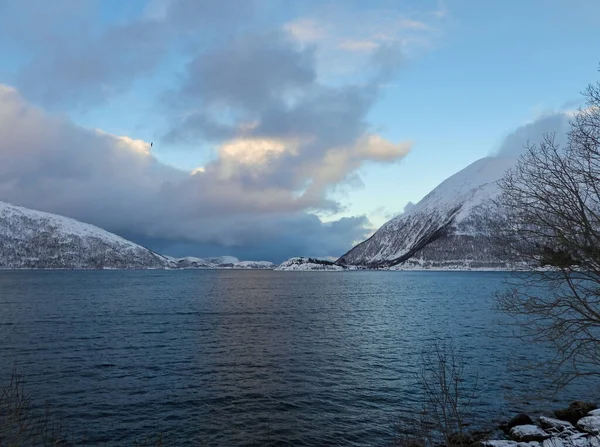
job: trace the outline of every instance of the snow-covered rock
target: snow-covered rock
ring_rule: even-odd
[[[565,433],[575,433],[576,429],[570,422],[544,416],[539,416],[540,424],[547,432],[552,434]]]
[[[433,190],[411,209],[387,222],[369,239],[359,244],[335,262],[340,265],[356,265],[374,267],[399,265],[408,268],[506,268],[506,264],[490,246],[490,211],[493,201],[499,194],[498,180],[516,163],[516,159],[507,157],[487,157],[477,161],[447,179]]]
[[[482,442],[482,445],[486,447],[551,447],[600,447],[600,438],[597,436],[592,436],[582,433],[578,433],[565,437],[550,437],[540,442],[536,441],[524,442],[518,442],[510,440],[491,440]]]
[[[600,447],[600,437],[579,432],[573,431],[575,432],[564,432],[559,435],[552,435],[541,441],[533,441],[523,442],[504,440],[496,440],[484,441],[482,444],[489,447]]]
[[[587,416],[581,419],[577,422],[577,426],[584,431],[591,434],[596,435],[600,435],[600,416]]]
[[[0,201],[0,268],[45,268],[90,269],[116,268],[123,269],[164,268],[169,264],[167,258],[141,246],[94,226],[69,218],[53,214],[37,211],[6,203]]]
[[[541,428],[535,425],[520,425],[513,427],[510,431],[510,436],[515,440],[520,442],[541,441],[550,437],[550,435]]]
[[[345,269],[328,261],[319,260],[312,258],[293,257],[279,265],[275,270],[282,271],[341,271]]]
[[[596,410],[592,410],[587,413],[587,416],[600,416],[600,409],[594,409]]]
[[[577,433],[570,436],[552,437],[547,439],[542,442],[542,447],[600,447],[600,441],[598,437],[594,436],[590,436],[586,434],[581,433]]]

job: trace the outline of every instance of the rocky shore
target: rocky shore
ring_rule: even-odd
[[[493,431],[483,432],[452,437],[450,444],[454,446],[495,447],[565,447],[569,446],[584,447],[600,447],[600,411],[595,404],[577,401],[571,403],[568,408],[555,411],[552,417],[548,416],[541,416],[535,420],[525,414],[519,414]]]

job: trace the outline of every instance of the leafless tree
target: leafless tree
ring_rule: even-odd
[[[467,420],[471,414],[473,400],[477,389],[477,378],[467,382],[465,372],[465,362],[452,343],[435,343],[433,348],[421,356],[421,367],[417,375],[417,381],[424,398],[422,409],[412,417],[404,418],[398,428],[399,435],[396,442],[396,446],[407,447],[425,447],[441,445],[460,446],[470,444],[469,438],[464,430]]]
[[[520,266],[529,273],[512,277],[509,290],[498,297],[499,306],[517,327],[519,336],[529,342],[545,344],[553,349],[554,355],[550,361],[545,360],[541,368],[559,389],[578,377],[600,375],[600,83],[590,85],[584,93],[586,105],[573,114],[568,140],[563,148],[557,144],[554,135],[546,135],[538,145],[528,144],[516,167],[507,173],[501,182],[502,193],[498,201],[503,215],[497,239],[506,254],[521,262]]]

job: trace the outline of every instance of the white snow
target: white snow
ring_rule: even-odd
[[[600,445],[598,437],[594,436],[589,436],[585,434],[581,433],[578,433],[567,436],[558,436],[547,439],[542,442],[542,447],[597,447]]]
[[[574,431],[575,428],[570,422],[548,417],[544,416],[540,416],[539,420],[542,426],[548,429],[552,429],[559,432],[568,431]]]
[[[596,436],[589,436],[585,434],[579,433],[564,437],[552,437],[544,440],[540,443],[535,441],[527,442],[518,442],[510,440],[494,440],[484,441],[482,444],[487,447],[557,447],[600,447],[600,438]]]
[[[560,433],[549,435],[535,425],[527,425],[514,427],[511,431],[511,436],[514,439],[524,438],[528,436],[547,437],[541,443],[536,441],[523,442],[519,442],[512,440],[492,440],[483,442],[483,446],[494,447],[590,447],[600,447],[600,437],[576,431],[570,423],[560,424],[557,419],[545,418],[546,423],[551,423],[556,427],[563,427],[566,429]]]
[[[577,426],[581,429],[588,433],[596,435],[600,435],[600,416],[587,416],[581,419],[577,422]]]
[[[587,413],[587,416],[600,416],[600,408],[591,411]]]
[[[510,431],[510,436],[520,441],[531,441],[550,437],[551,436],[539,427],[535,425],[527,424],[529,425],[521,425],[513,427]]]

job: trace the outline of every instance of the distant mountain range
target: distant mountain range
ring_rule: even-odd
[[[516,158],[500,157],[487,157],[477,161],[445,180],[408,211],[388,221],[368,239],[354,247],[335,262],[339,265],[374,268],[385,267],[414,269],[429,268],[452,269],[499,269],[506,268],[506,262],[492,247],[490,239],[491,223],[494,217],[489,211],[494,208],[493,201],[499,194],[498,180],[517,162]]]
[[[197,258],[173,258],[161,255],[95,226],[69,218],[0,202],[0,268],[11,269],[154,269],[177,268],[234,268],[247,269],[252,268],[263,269],[275,267],[272,263],[264,261],[241,261],[235,257],[227,256],[203,259]]]
[[[340,271],[344,270],[344,267],[338,266],[331,262],[313,258],[297,257],[293,257],[279,265],[275,270],[282,271]]]
[[[409,210],[387,222],[367,240],[357,245],[333,263],[309,258],[292,258],[280,265],[277,270],[342,270],[346,267],[361,268],[424,269],[503,269],[508,265],[492,247],[490,239],[493,220],[493,199],[499,195],[498,181],[516,162],[516,158],[488,157],[479,160],[445,180]],[[0,202],[0,268],[128,269],[196,269],[200,268],[271,269],[276,267],[273,263],[264,261],[243,261],[231,256],[204,258],[189,257],[175,258],[162,255],[94,226],[65,217]]]

